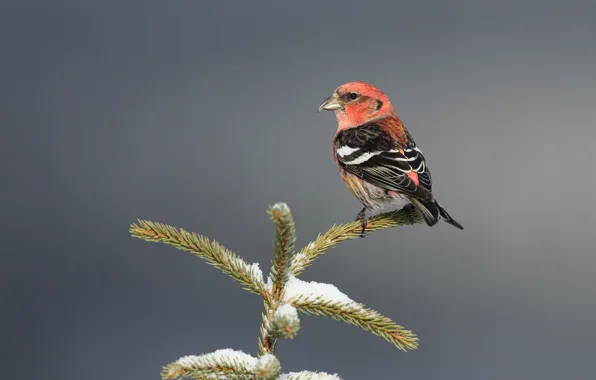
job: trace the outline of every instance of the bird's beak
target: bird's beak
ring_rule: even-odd
[[[340,99],[336,92],[333,95],[325,99],[320,105],[318,109],[319,113],[322,109],[327,110],[334,111],[342,108],[343,104]]]

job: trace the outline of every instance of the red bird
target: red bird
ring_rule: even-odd
[[[338,87],[333,94],[322,102],[319,108],[319,112],[324,109],[334,111],[338,122],[338,128],[333,141],[334,160],[338,166],[343,180],[347,187],[360,201],[365,207],[358,213],[356,220],[361,220],[363,237],[366,227],[366,210],[373,212],[388,208],[395,209],[404,208],[414,222],[414,210],[418,210],[428,225],[433,226],[441,218],[455,227],[463,229],[435,199],[432,193],[432,178],[422,153],[397,115],[387,95],[371,84],[360,82],[351,82]]]

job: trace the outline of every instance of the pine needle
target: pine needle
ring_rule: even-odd
[[[282,374],[279,380],[343,380],[336,374],[333,375],[322,372],[300,371],[302,372],[293,372],[286,374]]]
[[[160,242],[195,255],[205,260],[211,265],[221,270],[242,285],[244,289],[267,298],[268,296],[260,270],[256,271],[254,266],[249,264],[237,255],[232,252],[215,241],[211,241],[207,238],[201,235],[160,223],[143,220],[139,220],[137,224],[132,224],[130,230],[133,237],[152,242]]]
[[[332,226],[325,234],[319,234],[315,241],[310,243],[296,254],[291,265],[291,269],[292,275],[296,276],[302,273],[306,267],[310,266],[312,262],[324,254],[339,243],[345,241],[360,238],[361,231],[362,227],[360,221],[336,225]],[[403,225],[411,225],[410,217],[404,210],[400,210],[379,214],[368,219],[368,223],[366,229],[367,233]],[[424,223],[422,218],[417,212],[413,223]]]
[[[227,349],[199,356],[186,356],[164,367],[162,374],[163,379],[177,379],[183,377],[208,380],[236,379],[243,380],[268,380],[276,378],[287,380],[340,380],[339,376],[318,372],[305,371],[279,375],[279,361],[273,356],[279,338],[294,338],[300,326],[297,311],[308,314],[322,315],[357,326],[385,339],[404,352],[418,348],[418,339],[415,334],[375,311],[355,302],[331,284],[301,281],[295,277],[319,257],[341,242],[359,237],[361,232],[361,222],[353,222],[333,226],[296,254],[295,250],[296,230],[289,207],[284,203],[277,203],[267,210],[276,227],[276,235],[274,243],[274,252],[269,279],[266,285],[258,264],[249,264],[240,257],[218,243],[201,235],[160,223],[143,220],[131,225],[130,230],[133,237],[152,242],[160,242],[195,255],[227,274],[249,291],[263,297],[265,309],[262,318],[259,341],[259,360],[241,352]],[[401,210],[377,215],[368,219],[367,232],[411,224],[410,216]],[[421,216],[416,213],[414,223],[423,223]]]
[[[344,302],[326,300],[322,297],[300,296],[291,300],[292,305],[297,308],[300,312],[325,316],[357,326],[361,328],[385,339],[399,349],[404,351],[416,349],[418,346],[418,339],[415,334],[392,321],[391,319],[382,315],[376,311],[364,307],[360,304],[348,301]]]
[[[251,380],[255,378],[255,371],[257,363],[257,359],[249,355],[242,352],[229,349],[223,349],[211,353],[195,356],[186,356],[181,358],[176,361],[165,366],[162,371],[162,379],[176,379],[184,377],[189,377],[201,380],[226,379]]]
[[[276,227],[276,235],[274,243],[274,256],[271,271],[271,277],[273,281],[273,285],[272,294],[273,300],[279,300],[282,291],[290,273],[292,258],[295,252],[296,231],[294,222],[289,207],[284,203],[278,203],[269,207],[268,212]]]

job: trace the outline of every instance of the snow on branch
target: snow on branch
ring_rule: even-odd
[[[141,239],[152,242],[160,242],[195,255],[205,260],[211,265],[218,268],[238,282],[247,290],[253,293],[265,296],[266,294],[263,276],[258,264],[254,264],[250,265],[244,260],[215,241],[211,241],[207,238],[201,235],[167,225],[139,219],[138,224],[133,224],[130,229],[132,236]]]
[[[318,372],[301,371],[280,375],[280,362],[274,355],[278,338],[294,338],[300,328],[298,312],[327,316],[359,327],[383,338],[404,351],[418,348],[417,336],[400,326],[387,317],[354,301],[332,284],[300,281],[296,276],[328,250],[343,241],[360,237],[361,224],[357,222],[336,225],[296,254],[295,249],[296,231],[290,210],[285,203],[278,203],[268,208],[268,212],[276,228],[276,233],[271,271],[265,283],[259,264],[250,264],[218,243],[203,236],[167,225],[143,220],[131,225],[130,230],[133,237],[152,242],[160,242],[191,253],[201,258],[230,276],[247,290],[263,297],[265,310],[262,315],[261,335],[258,342],[259,358],[231,349],[219,350],[209,354],[183,357],[163,368],[162,375],[163,379],[177,379],[183,377],[190,377],[202,380],[341,380],[339,376]],[[410,223],[410,217],[400,210],[372,217],[368,221],[367,231],[373,231]],[[420,224],[421,218],[417,215],[415,221]]]
[[[362,304],[355,302],[333,285],[329,284],[313,282],[304,282],[292,276],[287,284],[284,300],[294,306],[299,311],[309,314],[327,316],[337,320],[352,324],[383,338],[398,348],[404,351],[415,349],[418,345],[416,335],[397,324],[390,319],[371,309],[365,308]]]
[[[282,374],[279,378],[279,380],[343,380],[336,374],[333,375],[322,372],[318,372],[302,371],[300,372],[291,372],[287,374]]]
[[[280,301],[290,274],[292,259],[295,253],[296,232],[294,222],[289,207],[284,203],[277,203],[269,207],[268,213],[276,228],[276,236],[274,242],[274,250],[270,273],[265,286],[265,312],[262,319],[261,334],[259,341],[259,351],[261,355],[273,353],[278,338],[293,338],[299,328],[299,321],[297,317],[289,314],[287,309],[277,313],[278,308],[282,306]]]
[[[293,339],[299,330],[300,328],[300,322],[296,308],[289,304],[285,304],[278,307],[274,313],[272,322],[275,334],[279,335],[285,338]]]
[[[293,299],[301,297],[310,297],[318,299],[322,299],[329,302],[343,302],[350,303],[356,307],[360,306],[343,293],[335,286],[331,284],[315,282],[316,281],[306,282],[301,280],[293,276],[290,276],[284,294],[284,302],[291,302]]]
[[[270,354],[265,354],[260,356],[256,365],[255,373],[255,377],[259,380],[274,380],[279,378],[281,366],[279,361],[274,355]]]
[[[214,352],[197,356],[185,356],[170,364],[164,367],[162,374],[162,379],[176,379],[184,377],[190,377],[198,379],[229,379],[248,380],[253,379],[258,361],[259,360],[243,352],[230,349],[222,349]]]
[[[348,240],[360,238],[362,228],[359,220],[354,222],[337,225],[332,226],[325,234],[319,234],[315,241],[310,243],[296,254],[292,262],[291,267],[292,275],[296,276],[302,273],[306,267],[310,266],[314,260],[326,253],[330,249],[334,247],[339,243]],[[411,224],[410,216],[404,210],[398,210],[379,214],[368,219],[366,233],[398,226]],[[415,223],[424,223],[420,214],[416,212],[415,219]]]

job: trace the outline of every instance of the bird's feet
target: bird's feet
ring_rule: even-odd
[[[363,238],[365,237],[365,232],[367,225],[367,219],[365,214],[366,208],[365,206],[359,213],[358,213],[356,218],[355,221],[360,221],[362,229],[361,234],[360,232],[360,237]]]
[[[410,203],[409,203],[403,207],[403,209],[407,214],[410,220],[410,223],[413,225],[415,223],[416,209],[414,205]]]

